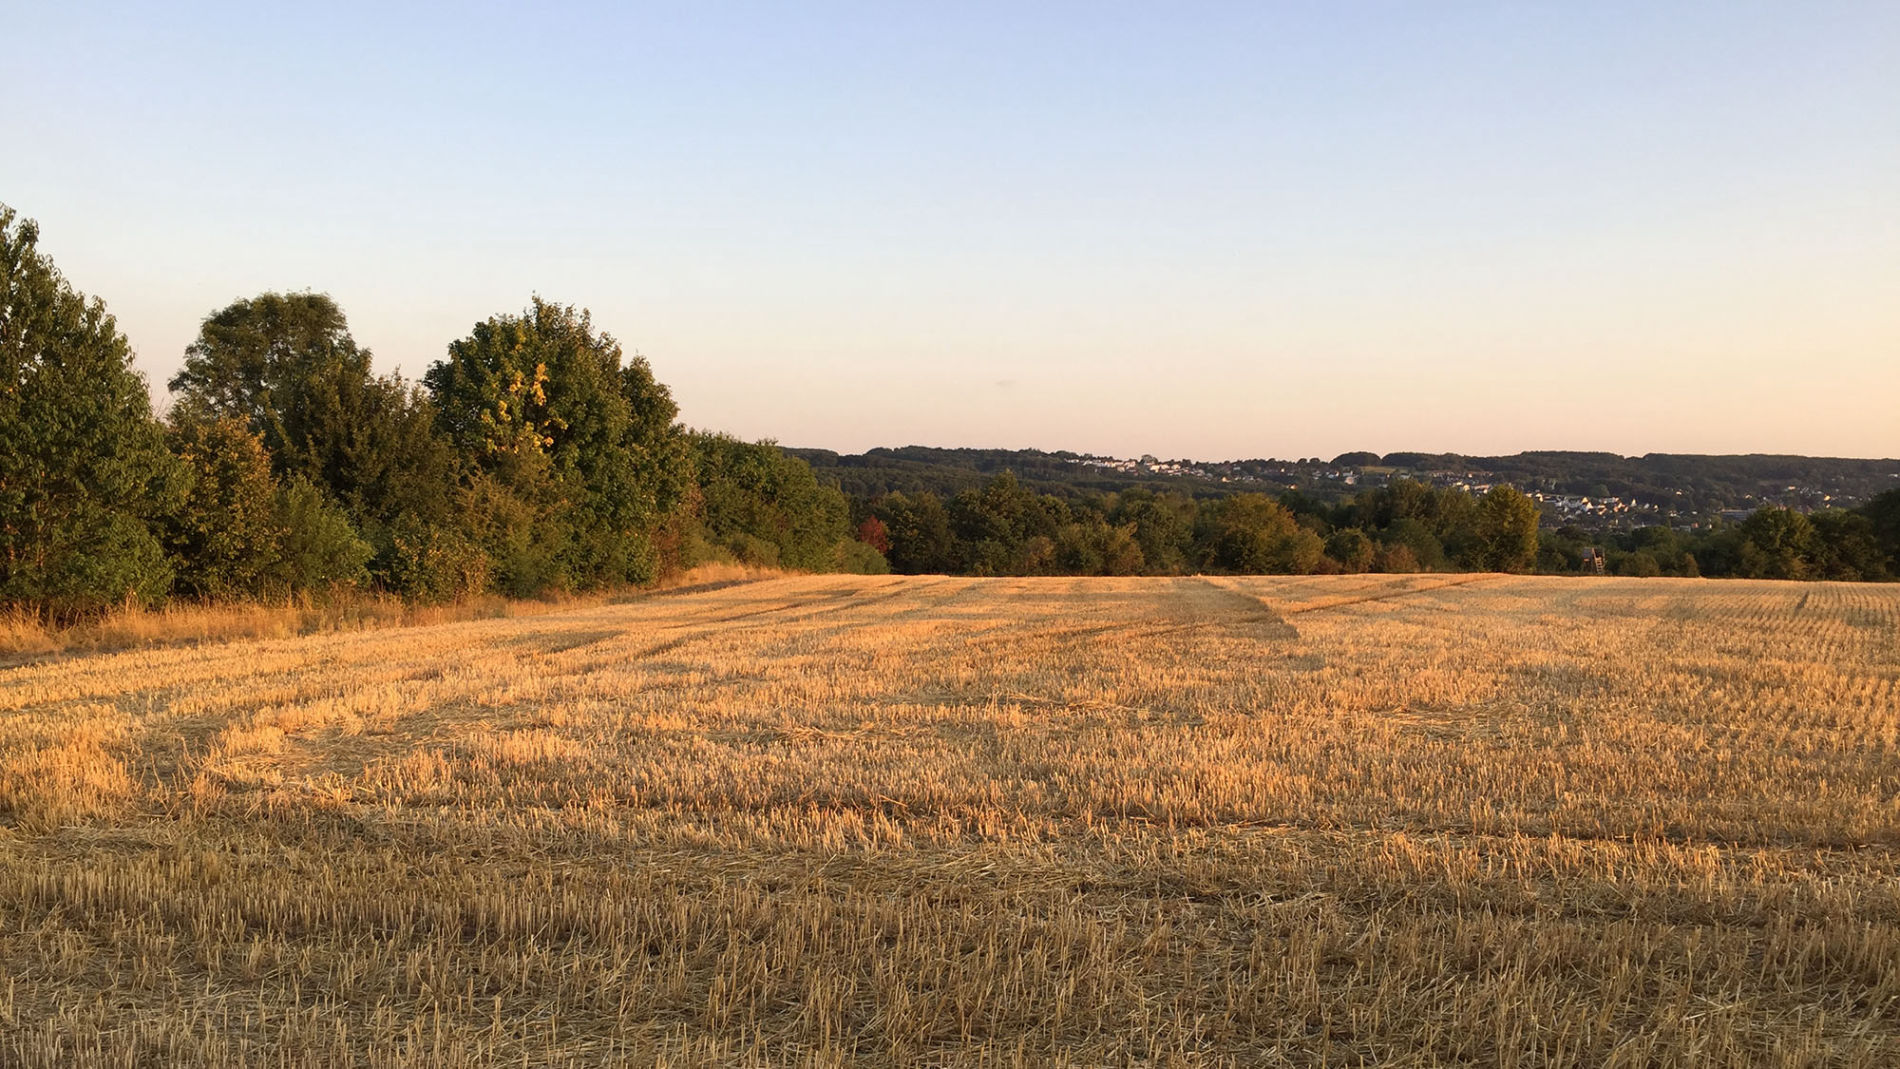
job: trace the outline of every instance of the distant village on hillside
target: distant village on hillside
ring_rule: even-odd
[[[1395,466],[1368,454],[1348,454],[1329,462],[1316,458],[1293,461],[1265,460],[1206,462],[1180,459],[1164,460],[1148,454],[1136,459],[1077,454],[1065,458],[1072,464],[1138,478],[1145,475],[1201,481],[1275,492],[1332,489],[1349,492],[1384,485],[1395,479],[1407,479],[1481,495],[1502,481],[1514,484],[1542,506],[1545,526],[1606,529],[1666,526],[1682,530],[1698,530],[1713,521],[1738,522],[1765,505],[1805,510],[1855,507],[1882,489],[1900,486],[1900,463],[1889,473],[1849,485],[1838,476],[1807,484],[1792,482],[1756,493],[1743,493],[1726,508],[1696,509],[1684,501],[1691,492],[1674,488],[1663,501],[1649,495],[1561,491],[1556,478],[1503,478],[1494,469]]]
[[[1761,507],[1776,506],[1807,512],[1856,508],[1883,492],[1900,488],[1900,459],[1831,458],[1761,454],[1716,455],[1541,451],[1489,457],[1454,454],[1351,452],[1332,458],[1205,461],[1144,456],[1129,458],[1061,451],[906,446],[846,454],[811,447],[786,450],[809,462],[819,477],[856,497],[872,501],[887,493],[926,491],[946,496],[978,486],[1006,470],[1037,492],[1067,495],[1104,494],[1141,487],[1205,498],[1241,492],[1302,495],[1329,503],[1402,478],[1479,494],[1500,483],[1512,484],[1542,504],[1544,527],[1604,531],[1657,527],[1696,531],[1743,520]]]

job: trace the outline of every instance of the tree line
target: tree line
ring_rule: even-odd
[[[376,373],[335,301],[320,293],[261,293],[210,313],[187,350],[162,418],[105,303],[77,292],[38,248],[38,229],[0,205],[0,602],[66,621],[130,600],[275,598],[368,588],[423,602],[492,593],[518,597],[640,583],[708,561],[729,560],[806,570],[1001,575],[1593,570],[1584,552],[1604,548],[1615,573],[1877,580],[1900,574],[1900,491],[1851,512],[1760,509],[1743,524],[1690,533],[1654,527],[1610,536],[1607,548],[1575,528],[1540,534],[1538,504],[1508,484],[1478,496],[1400,478],[1344,499],[1239,492],[1206,498],[1144,487],[1101,493],[1040,494],[1006,471],[945,496],[924,489],[853,497],[819,479],[805,460],[775,445],[685,428],[667,388],[580,309],[544,300],[479,321],[416,381]]]
[[[1595,571],[1585,552],[1600,552],[1612,574],[1884,581],[1900,574],[1900,491],[1889,491],[1857,510],[1804,512],[1763,507],[1741,523],[1683,532],[1659,526],[1600,536],[1571,526],[1541,532],[1539,504],[1510,485],[1497,485],[1481,495],[1402,478],[1334,502],[1296,491],[1279,494],[1239,493],[1207,498],[1142,488],[1092,495],[1036,493],[1007,472],[947,497],[923,490],[854,499],[860,536],[884,552],[895,571],[904,573],[1138,575],[1210,571],[1293,574],[1480,570],[1564,574]]]
[[[1004,472],[979,489],[964,490],[946,500],[931,492],[895,493],[861,504],[860,535],[885,551],[895,571],[910,573],[1135,575],[1204,572],[1303,574],[1471,569],[1521,572],[1535,566],[1538,550],[1537,503],[1512,487],[1499,485],[1480,497],[1403,480],[1365,493],[1337,508],[1297,494],[1238,493],[1210,499],[1141,488],[1097,496],[1068,497],[1030,492],[1011,474]]]
[[[537,298],[521,314],[498,314],[478,323],[417,381],[376,373],[333,299],[318,293],[263,293],[207,315],[170,387],[170,408],[160,419],[125,338],[102,301],[76,291],[38,247],[38,229],[0,205],[0,601],[66,621],[122,602],[273,597],[367,587],[421,601],[489,592],[520,596],[650,581],[662,573],[721,558],[815,570],[885,571],[884,558],[851,535],[849,501],[778,447],[685,428],[667,388],[581,310]]]
[[[1508,483],[1524,491],[1606,498],[1615,497],[1657,509],[1677,522],[1710,521],[1721,513],[1773,503],[1811,508],[1842,500],[1862,502],[1900,484],[1900,461],[1796,456],[1651,454],[1629,458],[1609,453],[1538,451],[1493,457],[1450,454],[1349,452],[1331,458],[1178,461],[1132,468],[1107,466],[1090,457],[1058,451],[905,446],[847,454],[808,448],[791,450],[810,463],[822,481],[836,481],[848,495],[874,499],[890,492],[932,492],[946,498],[1008,470],[1033,491],[1076,497],[1139,488],[1185,492],[1201,498],[1224,496],[1242,488],[1272,493],[1295,490],[1337,503],[1363,487],[1401,477],[1449,485],[1442,476],[1456,474],[1457,481],[1485,484]]]
[[[1774,506],[1757,509],[1742,522],[1689,531],[1653,526],[1595,536],[1571,527],[1547,534],[1540,555],[1540,570],[1560,573],[1581,569],[1583,550],[1595,544],[1604,553],[1607,573],[1629,576],[1665,576],[1855,581],[1891,581],[1900,578],[1900,490],[1886,492],[1854,510],[1830,509],[1810,513]]]

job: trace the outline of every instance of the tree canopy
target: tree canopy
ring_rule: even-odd
[[[587,312],[535,298],[523,315],[497,315],[475,325],[470,335],[449,344],[447,358],[431,367],[423,379],[434,401],[439,429],[486,483],[484,490],[511,518],[491,545],[501,557],[505,573],[519,582],[526,568],[540,584],[567,586],[650,579],[657,568],[651,534],[664,515],[681,504],[687,480],[682,432],[673,425],[677,407],[642,358],[627,361],[619,344],[608,334],[596,331]]]
[[[151,602],[169,591],[172,575],[159,528],[163,517],[178,505],[187,487],[188,473],[166,448],[161,426],[153,415],[145,380],[131,366],[130,346],[102,301],[79,294],[38,249],[38,227],[0,205],[0,600],[39,606],[62,618],[124,600]]]

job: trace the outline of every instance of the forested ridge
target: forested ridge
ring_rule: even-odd
[[[861,536],[884,551],[895,571],[908,573],[1136,575],[1203,571],[1288,574],[1475,570],[1569,574],[1889,581],[1900,573],[1900,491],[1889,491],[1856,510],[1803,511],[1770,505],[1737,520],[1685,531],[1655,524],[1622,530],[1587,530],[1573,525],[1541,526],[1538,503],[1506,483],[1478,493],[1402,478],[1331,500],[1302,492],[1232,492],[1207,497],[1143,487],[1105,493],[1038,493],[1007,472],[947,497],[926,490],[853,500]]]
[[[1400,478],[1424,481],[1508,482],[1522,490],[1623,499],[1686,521],[1772,504],[1805,508],[1856,507],[1900,484],[1900,459],[1864,459],[1765,454],[1714,455],[1654,453],[1632,457],[1602,452],[1532,451],[1506,456],[1352,452],[1331,458],[1260,458],[1214,461],[1145,459],[1141,462],[1031,449],[946,449],[912,445],[845,455],[826,449],[796,448],[790,450],[853,496],[874,498],[890,492],[953,494],[1008,470],[1033,490],[1069,497],[1141,488],[1210,498],[1251,488],[1274,493],[1292,490],[1333,502],[1353,495],[1360,486]]]
[[[541,299],[478,322],[417,380],[376,373],[337,304],[323,293],[259,293],[207,314],[160,417],[105,302],[77,291],[40,250],[38,228],[0,205],[0,604],[59,622],[120,604],[316,596],[369,589],[423,602],[486,594],[528,596],[641,583],[713,560],[817,571],[1067,574],[1288,573],[1441,570],[1594,571],[1591,551],[1604,550],[1610,570],[1631,573],[1885,580],[1900,571],[1900,492],[1889,491],[1853,511],[1761,508],[1743,522],[1687,533],[1656,527],[1605,535],[1569,528],[1539,533],[1539,504],[1507,482],[1474,493],[1398,476],[1352,493],[1198,485],[1183,489],[1098,480],[1066,453],[1012,467],[976,465],[946,488],[927,456],[884,450],[882,481],[837,479],[838,457],[684,427],[667,387],[578,308]]]

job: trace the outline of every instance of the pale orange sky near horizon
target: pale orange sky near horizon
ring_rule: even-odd
[[[0,199],[41,224],[42,246],[79,289],[107,300],[156,386],[176,370],[201,318],[234,299],[271,289],[330,292],[382,369],[415,376],[482,317],[521,310],[532,294],[584,307],[672,387],[691,425],[841,451],[919,443],[1216,459],[1403,451],[1497,454],[1536,449],[1900,457],[1900,6],[1874,3],[1628,5],[1570,9],[1317,5],[1073,6],[790,12],[767,4],[680,11],[624,5],[268,11],[244,5],[100,8],[32,4],[9,18],[15,61],[0,71],[0,140]]]

